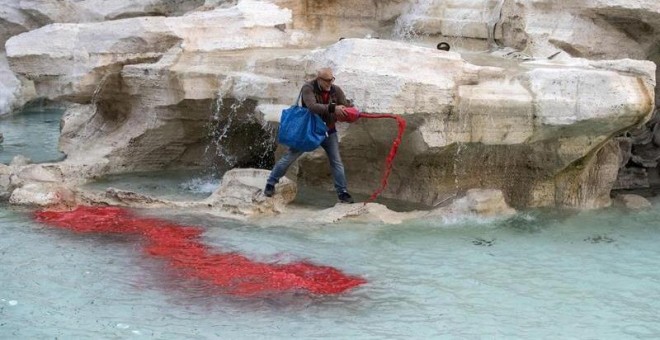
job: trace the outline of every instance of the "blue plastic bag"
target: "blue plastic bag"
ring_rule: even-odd
[[[298,105],[302,92],[294,105],[282,111],[278,136],[278,142],[295,150],[307,152],[316,149],[327,136],[327,127],[321,118],[307,109]]]

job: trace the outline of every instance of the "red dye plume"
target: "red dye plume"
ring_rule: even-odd
[[[316,294],[338,294],[365,283],[364,279],[347,275],[332,267],[316,265],[308,262],[299,262],[287,264],[272,264],[255,262],[242,255],[235,253],[215,253],[200,241],[200,237],[203,232],[203,228],[178,225],[164,220],[136,217],[127,210],[115,207],[79,207],[72,211],[61,212],[57,211],[38,211],[35,220],[57,227],[80,233],[103,233],[140,235],[148,241],[143,251],[152,256],[162,258],[172,267],[191,277],[210,282],[224,289],[230,294],[244,296],[290,291],[303,290]]]

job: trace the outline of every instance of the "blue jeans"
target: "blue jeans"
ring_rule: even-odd
[[[320,144],[327,154],[334,182],[335,189],[337,193],[347,192],[347,186],[343,163],[342,163],[339,151],[339,143],[337,133],[332,133]],[[286,153],[274,166],[267,181],[268,184],[274,185],[279,182],[280,178],[284,176],[290,165],[303,154],[303,151],[288,149]]]

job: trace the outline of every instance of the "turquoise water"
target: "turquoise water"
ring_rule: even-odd
[[[363,276],[369,283],[345,294],[325,297],[295,294],[264,298],[240,298],[223,295],[206,283],[183,278],[159,260],[144,255],[139,240],[126,236],[78,235],[33,222],[31,212],[0,205],[0,339],[287,339],[291,338],[374,339],[660,339],[660,273],[657,269],[660,262],[660,200],[656,199],[651,210],[635,214],[614,208],[591,212],[530,211],[501,222],[467,219],[450,225],[437,221],[415,221],[396,226],[346,223],[334,225],[285,225],[268,228],[216,218],[181,214],[171,211],[145,211],[139,212],[205,228],[204,241],[218,251],[237,251],[253,259],[268,262],[285,262],[306,259],[318,264],[334,266],[349,274]],[[61,158],[56,148],[60,112],[35,112],[0,120],[0,130],[6,137],[1,155],[3,163],[20,153],[38,162]],[[192,171],[137,174],[109,177],[89,186],[100,189],[111,186],[169,198],[195,199],[206,197],[220,184],[217,180]],[[302,189],[295,203],[320,209],[334,205],[334,195]],[[393,201],[379,201],[398,211],[412,208]]]
[[[0,208],[0,287],[0,339],[115,339],[119,338],[174,339],[278,339],[303,338],[360,339],[419,339],[438,338],[471,339],[660,339],[660,246],[660,215],[657,200],[652,210],[635,214],[612,209],[577,214],[531,211],[501,222],[469,220],[449,225],[431,221],[417,221],[396,227],[372,224],[296,225],[266,228],[209,217],[169,214],[169,219],[206,228],[204,242],[221,251],[238,251],[259,261],[276,262],[307,259],[316,263],[335,266],[348,273],[366,278],[369,283],[341,296],[290,295],[267,298],[240,298],[223,296],[204,283],[186,280],[167,270],[161,261],[143,255],[136,240],[121,236],[78,235],[32,222],[29,212]],[[164,215],[157,211],[145,211],[151,215]]]
[[[63,113],[63,109],[44,109],[37,107],[31,107],[10,116],[0,118],[0,132],[4,137],[4,142],[0,144],[0,163],[9,164],[15,155],[22,155],[30,159],[35,163],[39,163],[62,160],[65,155],[58,150],[59,126],[60,119]]]
[[[109,187],[136,192],[143,194],[171,200],[201,200],[211,195],[220,186],[220,181],[218,177],[201,170],[171,170],[167,171],[148,172],[106,176],[86,185],[85,188],[92,190],[98,190],[102,191]]]

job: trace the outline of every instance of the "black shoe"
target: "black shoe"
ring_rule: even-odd
[[[273,196],[275,192],[275,188],[274,185],[268,184],[267,183],[263,192],[266,197],[271,197]]]
[[[338,197],[340,203],[354,203],[354,201],[350,194],[347,192],[343,192],[339,194]]]

